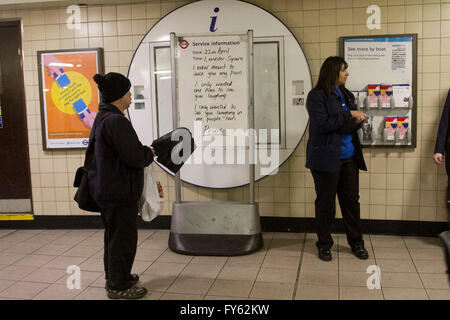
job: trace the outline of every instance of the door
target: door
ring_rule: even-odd
[[[0,116],[0,146],[1,150],[0,157],[0,213],[32,213],[31,196],[31,180],[29,156],[27,123],[22,60],[21,22],[17,20],[11,21],[0,21]]]

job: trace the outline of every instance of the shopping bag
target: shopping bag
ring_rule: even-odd
[[[140,201],[139,211],[141,215],[142,220],[147,222],[151,221],[158,216],[162,212],[164,203],[164,196],[162,187],[158,179],[155,170],[152,164],[144,169],[144,186],[142,195]]]

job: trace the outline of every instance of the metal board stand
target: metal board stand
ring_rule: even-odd
[[[253,134],[249,134],[249,202],[181,202],[181,185],[180,172],[174,175],[176,199],[173,205],[169,243],[169,247],[172,251],[183,254],[196,255],[233,256],[248,254],[259,250],[263,245],[258,205],[255,201],[255,174],[254,155],[255,147]],[[175,33],[171,33],[172,92],[173,124],[174,129],[178,127],[178,112],[177,77],[175,50],[177,44]],[[249,41],[248,45],[249,99],[249,128],[254,128],[253,67],[253,30],[247,32]]]

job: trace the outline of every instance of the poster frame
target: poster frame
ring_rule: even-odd
[[[366,148],[416,148],[417,144],[417,109],[418,107],[417,90],[418,50],[418,35],[413,33],[407,33],[403,34],[394,34],[372,35],[347,36],[339,37],[339,55],[345,59],[345,48],[344,43],[346,40],[361,39],[387,38],[412,37],[412,45],[411,49],[412,59],[412,73],[411,77],[412,81],[411,86],[411,94],[413,98],[412,115],[412,122],[410,122],[411,138],[411,144],[398,145],[396,144],[364,144],[363,147]],[[350,69],[350,62],[349,67]]]
[[[97,69],[96,73],[104,74],[104,50],[100,46],[95,48],[87,48],[65,49],[61,49],[45,50],[37,51],[37,64],[38,72],[39,88],[40,110],[41,123],[42,143],[42,147],[44,151],[63,150],[84,150],[87,148],[88,144],[82,147],[77,146],[75,147],[59,147],[61,148],[50,147],[47,145],[47,141],[48,133],[46,127],[45,119],[45,115],[47,111],[47,107],[44,101],[44,89],[43,85],[44,83],[42,71],[42,58],[44,54],[55,53],[69,53],[74,54],[86,52],[96,52],[96,63]],[[100,91],[98,97],[98,101],[94,101],[98,105],[100,101]]]

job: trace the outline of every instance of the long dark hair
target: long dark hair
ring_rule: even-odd
[[[347,69],[348,65],[346,61],[341,57],[337,56],[331,56],[326,59],[322,65],[320,71],[319,77],[317,82],[316,87],[325,91],[326,95],[329,96],[336,85],[336,81],[339,77],[342,66],[343,64],[345,69]]]

